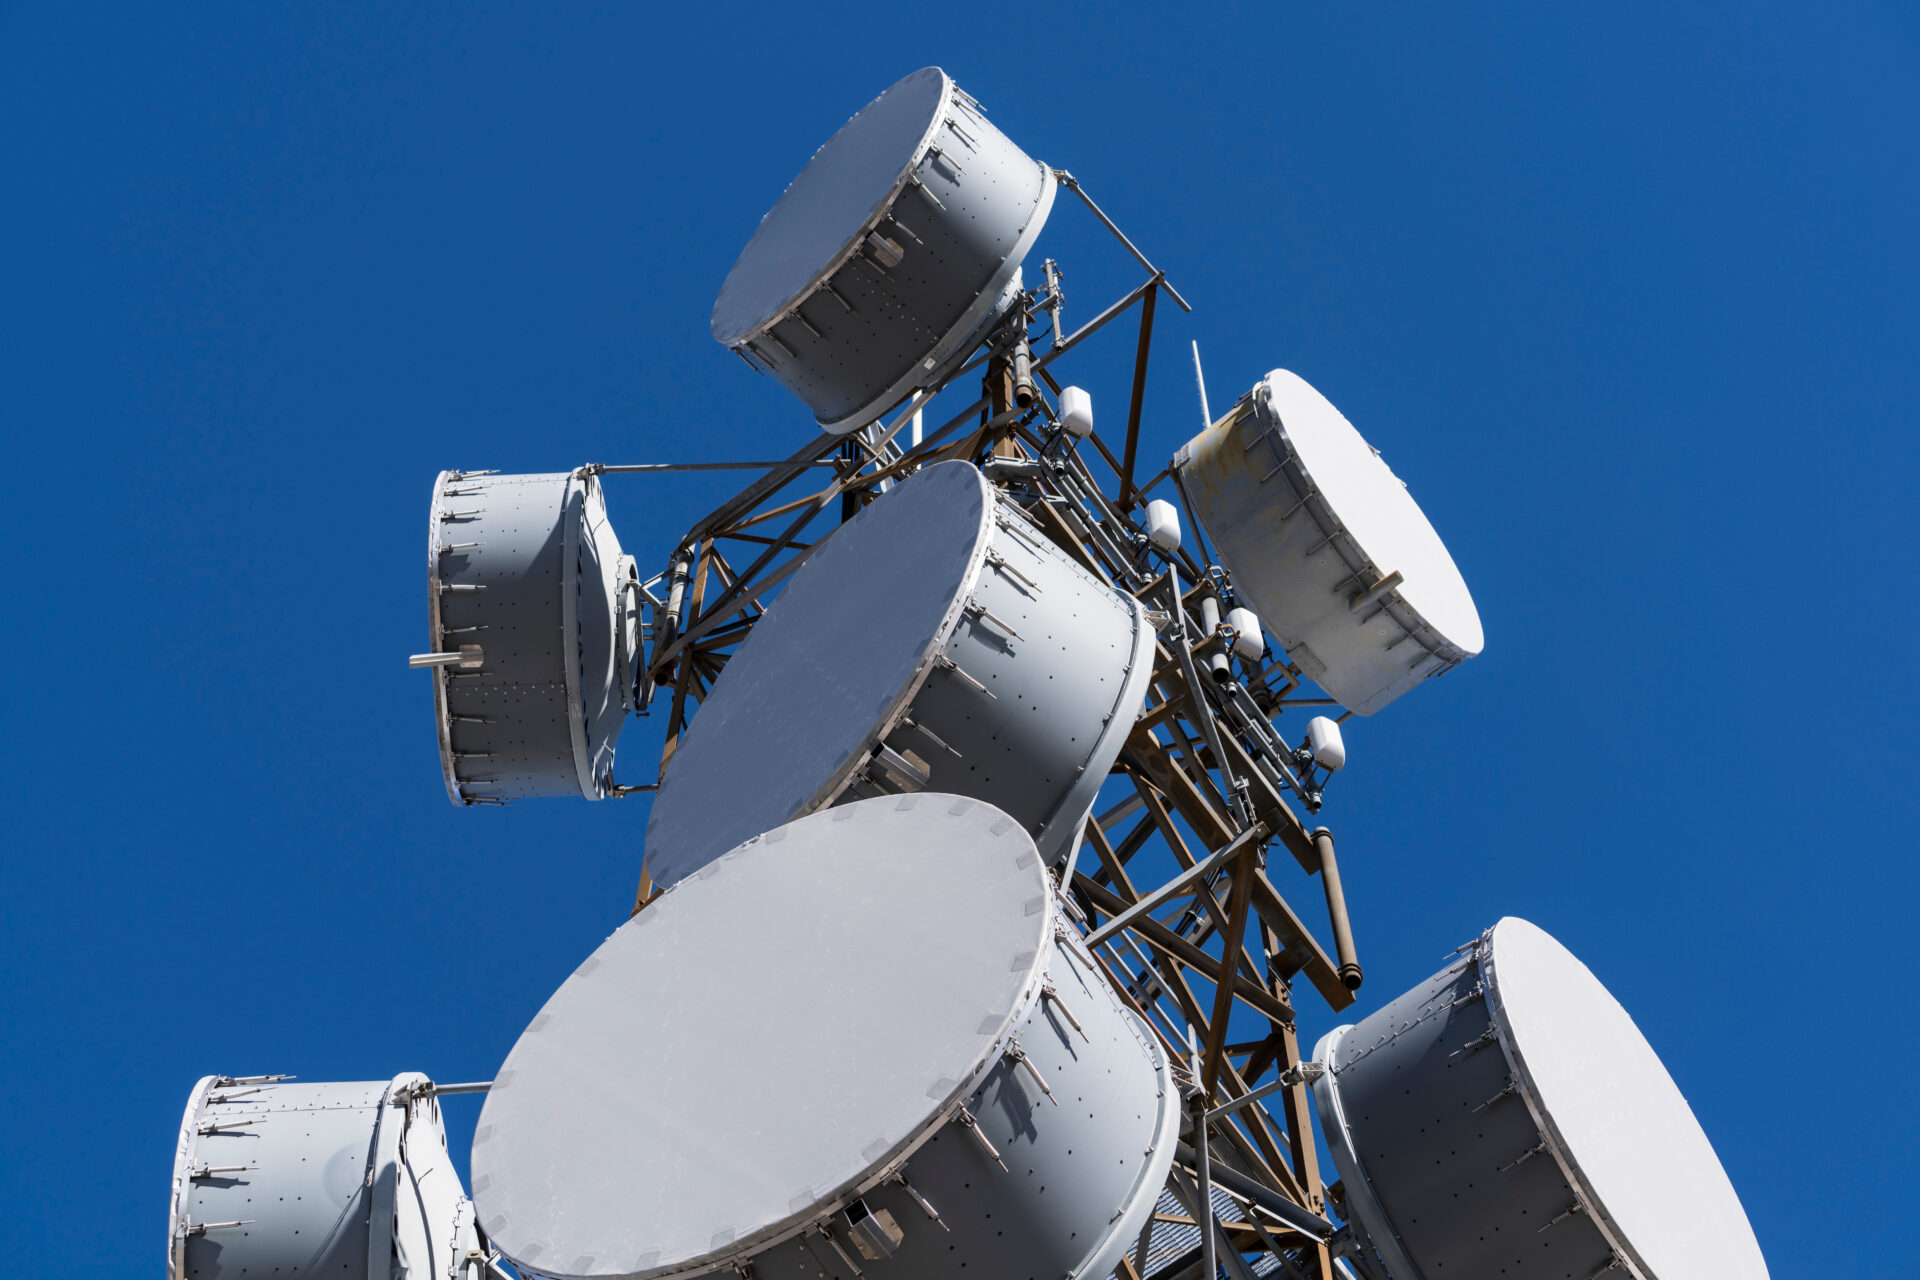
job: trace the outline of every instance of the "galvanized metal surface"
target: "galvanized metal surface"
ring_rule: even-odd
[[[586,1278],[694,1276],[750,1263],[756,1276],[940,1276],[1027,1274],[1105,1276],[1143,1224],[1172,1159],[1179,1115],[1166,1057],[1061,920],[1050,881],[1031,841],[1006,814],[963,796],[924,794],[868,800],[803,819],[745,844],[673,888],[613,935],[548,1002],[497,1074],[474,1140],[474,1188],[484,1228],[523,1273]],[[855,1259],[843,1210],[857,1198],[888,1213],[904,1237],[892,1257]]]

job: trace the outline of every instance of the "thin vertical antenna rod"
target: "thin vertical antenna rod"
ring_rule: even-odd
[[[1211,426],[1213,421],[1210,411],[1197,339],[1192,344],[1196,381],[1203,420],[1203,429]]]
[[[1178,469],[1170,466],[1170,471],[1185,509],[1187,522],[1193,530],[1202,565],[1210,565],[1213,559],[1206,543],[1204,533],[1194,513],[1195,509],[1185,489],[1183,477]],[[1212,420],[1197,341],[1192,342],[1196,382],[1203,421],[1202,426],[1203,431],[1211,428]]]

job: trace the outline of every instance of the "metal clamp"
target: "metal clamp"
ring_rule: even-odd
[[[1024,640],[1023,636],[1012,626],[994,614],[975,598],[970,598],[964,610],[993,625],[1014,639]]]
[[[839,302],[848,313],[854,313],[856,309],[852,305],[833,285],[831,280],[822,280],[821,288]]]
[[[903,1171],[894,1173],[892,1181],[906,1192],[929,1218],[944,1230],[950,1232],[951,1228],[946,1224],[940,1215],[923,1194],[909,1182]]]
[[[1537,1155],[1544,1153],[1547,1149],[1547,1144],[1544,1139],[1507,1164],[1497,1168],[1495,1172],[1504,1172],[1515,1168]]]
[[[900,726],[912,730],[924,737],[937,747],[959,758],[963,758],[961,753],[928,728],[909,715],[901,718]]]
[[[823,1222],[817,1228],[819,1234],[827,1241],[856,1278],[864,1274],[862,1270],[839,1242],[829,1225]]]
[[[907,180],[910,185],[918,190],[923,197],[942,213],[946,212],[946,206],[931,191],[917,173],[910,173]]]
[[[202,1180],[233,1173],[255,1171],[259,1166],[238,1165],[224,1166],[215,1166],[203,1164],[194,1168],[190,1174],[190,1180]]]
[[[1030,1056],[1019,1043],[1017,1037],[1011,1040],[1003,1053],[1005,1057],[1015,1062],[1024,1068],[1037,1086],[1054,1106],[1059,1106],[1058,1102],[1039,1069]]]
[[[1448,1057],[1458,1057],[1469,1054],[1497,1041],[1497,1030],[1490,1025],[1487,1030],[1452,1053]]]
[[[936,660],[936,665],[954,675],[965,683],[971,686],[978,692],[997,701],[997,697],[985,685],[963,669],[947,655],[941,653]]]
[[[956,1119],[975,1139],[991,1159],[1000,1166],[1003,1171],[1009,1171],[1008,1167],[997,1150],[981,1129],[978,1120],[966,1106],[962,1105],[958,1110]]]
[[[1001,554],[989,547],[985,557],[987,563],[1028,589],[1030,594],[1040,594],[1040,588],[1036,583],[1011,565]]]
[[[260,1118],[230,1121],[205,1122],[197,1126],[196,1132],[202,1136],[216,1134],[227,1130],[250,1126],[258,1123]]]
[[[1582,1200],[1576,1197],[1574,1203],[1568,1208],[1536,1230],[1536,1234],[1542,1233],[1561,1222],[1577,1214],[1586,1213],[1586,1207]]]
[[[1082,1025],[1059,995],[1052,982],[1047,982],[1042,985],[1041,994],[1043,1001],[1051,1001],[1074,1031],[1078,1032],[1084,1041],[1090,1044],[1090,1038]]]
[[[1484,1111],[1502,1099],[1518,1094],[1518,1083],[1510,1080],[1506,1087],[1472,1110],[1476,1113]]]

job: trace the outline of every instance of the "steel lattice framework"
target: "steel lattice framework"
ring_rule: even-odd
[[[680,538],[665,571],[648,584],[646,694],[668,701],[663,774],[693,716],[775,591],[831,530],[912,470],[952,458],[972,461],[1077,562],[1150,609],[1159,633],[1150,693],[1103,794],[1121,797],[1085,825],[1085,844],[1063,888],[1111,982],[1160,1034],[1188,1091],[1188,1121],[1167,1193],[1119,1273],[1128,1280],[1216,1275],[1332,1278],[1351,1238],[1324,1218],[1340,1187],[1322,1181],[1309,1084],[1316,1067],[1302,1059],[1294,1003],[1303,985],[1335,1012],[1349,1007],[1361,982],[1331,832],[1305,826],[1294,806],[1317,808],[1318,796],[1272,722],[1290,708],[1330,704],[1303,692],[1300,668],[1270,654],[1224,682],[1201,672],[1232,640],[1226,629],[1202,627],[1203,600],[1231,600],[1232,586],[1203,544],[1150,558],[1141,515],[1153,489],[1180,487],[1169,471],[1136,481],[1143,401],[1159,296],[1188,305],[1064,172],[1059,174],[1148,272],[1140,283],[1071,334],[1063,330],[1060,271],[1048,260],[1045,287],[1028,292],[978,354],[944,382],[851,437],[818,436],[712,511]],[[1116,450],[1096,432],[1079,441],[1059,427],[1057,363],[1135,309],[1138,333],[1124,437]],[[1294,871],[1315,878],[1335,954],[1329,955],[1281,887],[1302,890]],[[980,397],[923,436],[922,415],[934,395],[980,377]],[[656,891],[643,871],[633,911],[643,910]],[[650,472],[674,467],[594,466],[595,473]],[[1036,351],[1028,330],[1044,317],[1051,331]],[[1199,1231],[1201,1204],[1212,1205],[1212,1232]],[[826,474],[828,483],[795,496],[803,481]]]

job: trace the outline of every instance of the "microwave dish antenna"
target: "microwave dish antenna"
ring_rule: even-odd
[[[168,1280],[215,1280],[244,1275],[322,1275],[352,1280],[468,1280],[468,1258],[484,1257],[473,1214],[448,1150],[434,1084],[420,1073],[404,1073],[387,1082],[301,1083],[288,1076],[204,1077],[192,1088],[178,1135],[170,1204]]]
[[[773,606],[733,653],[661,776],[646,835],[647,872],[658,887],[674,884],[751,836],[833,803],[886,792],[936,790],[988,798],[1019,820],[1051,866],[1066,860],[1130,728],[1152,670],[1154,633],[1144,607],[1067,557],[969,463],[955,460],[923,468],[882,496],[812,549]]]
[[[560,987],[517,1042],[494,1082],[476,1132],[472,1165],[481,1225],[516,1267],[560,1280],[647,1280],[702,1276],[900,1276],[1037,1275],[1105,1280],[1145,1225],[1176,1153],[1180,1107],[1169,1055],[1109,982],[1075,930],[1033,842],[1015,819],[976,799],[924,793],[867,800],[801,819],[750,840],[675,885],[618,930]]]
[[[409,658],[432,673],[442,774],[449,799],[459,806],[502,804],[521,798],[576,795],[593,801],[615,793],[613,758],[626,715],[636,708],[636,683],[642,674],[639,581],[634,559],[624,554],[608,520],[600,482],[589,468],[571,472],[527,475],[447,471],[436,477],[430,506],[427,554],[430,652]]]
[[[1345,1188],[1351,1222],[1395,1280],[1433,1280],[1436,1276],[1505,1274],[1520,1280],[1615,1275],[1641,1280],[1675,1280],[1710,1275],[1730,1280],[1767,1280],[1767,1268],[1735,1191],[1690,1106],[1630,1016],[1583,963],[1537,925],[1512,917],[1501,920],[1450,966],[1356,1025],[1342,1026],[1321,1039],[1314,1056],[1322,1071],[1313,1086],[1323,1129]]]
[[[1416,501],[1380,455],[1330,402],[1296,374],[1276,369],[1245,395],[1229,413],[1190,441],[1174,456],[1173,471],[1241,599],[1250,605],[1305,675],[1358,715],[1371,715],[1425,680],[1445,673],[1481,651],[1485,640],[1477,610],[1456,564]]]
[[[939,383],[1021,298],[1020,266],[1049,216],[1057,186],[1053,170],[1031,158],[991,123],[978,103],[935,66],[904,77],[868,104],[821,147],[765,217],[730,271],[712,310],[713,337],[799,397],[826,431],[839,436],[865,426],[912,391]]]

